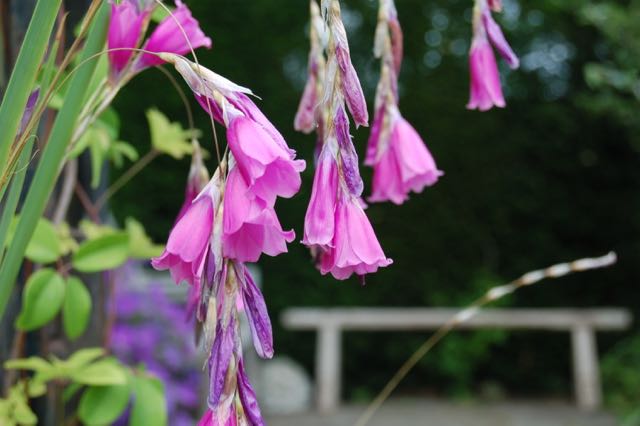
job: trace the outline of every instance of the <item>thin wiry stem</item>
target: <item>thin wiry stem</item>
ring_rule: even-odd
[[[188,45],[198,70],[197,74],[201,81],[204,87],[204,80],[200,72],[200,64],[197,55],[183,26],[168,7],[160,0],[156,0],[154,1],[171,16],[182,33]],[[207,112],[210,118],[210,122],[212,129],[218,165],[220,165],[222,158],[220,151],[216,128],[214,119],[210,113],[211,109],[211,103],[209,97],[205,96],[205,98],[207,105]]]
[[[159,151],[152,149],[135,163],[110,186],[100,197],[95,203],[95,207],[98,211],[103,207],[107,200],[119,190],[153,160],[159,155]]]
[[[399,369],[363,413],[354,426],[365,426],[398,385],[417,363],[440,341],[451,331],[474,316],[486,305],[516,291],[520,288],[534,284],[546,278],[558,278],[572,273],[607,267],[612,265],[618,260],[615,252],[609,252],[606,256],[594,258],[585,258],[566,263],[561,263],[542,269],[529,272],[510,283],[492,288],[479,298],[451,318],[417,349],[411,356]]]

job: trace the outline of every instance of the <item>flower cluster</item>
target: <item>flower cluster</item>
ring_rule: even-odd
[[[111,77],[113,81],[118,81],[127,70],[134,74],[146,68],[158,65],[164,62],[157,55],[148,53],[137,54],[133,49],[140,47],[145,51],[154,53],[167,52],[178,54],[185,54],[196,48],[203,47],[210,48],[212,43],[199,27],[198,21],[194,19],[190,10],[180,0],[176,0],[176,8],[171,14],[161,21],[147,39],[143,40],[152,12],[157,3],[152,0],[147,0],[140,2],[136,0],[123,0],[118,3],[114,1],[111,6],[111,16],[108,34],[108,42]]]
[[[502,91],[499,74],[494,53],[491,44],[495,47],[511,68],[515,69],[519,67],[519,60],[506,40],[499,26],[492,17],[491,10],[500,11],[502,7],[501,0],[475,0],[473,16],[473,37],[469,57],[471,82],[470,87],[470,99],[467,105],[467,109],[478,109],[482,111],[490,110],[493,106],[502,107],[506,105]]]
[[[368,112],[360,82],[351,61],[346,32],[342,22],[339,1],[333,0],[323,3],[322,9],[328,37],[326,72],[322,83],[324,89],[322,111],[323,116],[322,147],[318,157],[311,198],[305,218],[303,244],[309,246],[316,258],[318,268],[322,274],[330,273],[337,279],[345,279],[354,274],[361,276],[375,272],[380,267],[388,266],[392,261],[385,256],[372,227],[363,209],[364,203],[361,198],[363,185],[358,166],[358,157],[351,139],[346,108],[350,111],[356,125],[368,126]]]
[[[173,53],[160,53],[161,60],[174,65],[190,87],[201,106],[217,121],[226,127],[229,152],[222,159],[213,176],[194,198],[194,189],[200,188],[205,171],[201,161],[194,158],[186,193],[187,199],[170,235],[164,253],[151,262],[159,270],[169,270],[176,283],[187,282],[191,287],[190,305],[203,329],[204,345],[209,354],[208,363],[210,378],[209,409],[201,421],[201,425],[263,424],[254,392],[245,373],[239,331],[239,311],[244,310],[251,328],[255,348],[259,356],[270,359],[273,355],[273,343],[271,325],[264,299],[244,263],[255,262],[264,254],[274,256],[287,251],[287,246],[295,237],[294,232],[283,230],[274,208],[277,197],[290,197],[297,193],[301,185],[300,173],[305,169],[305,161],[295,159],[295,152],[288,147],[284,139],[249,97],[250,91],[201,66]]]
[[[419,193],[427,186],[435,184],[442,173],[436,166],[434,159],[417,132],[413,128],[401,115],[398,106],[398,76],[402,61],[402,32],[393,0],[381,0],[374,49],[375,56],[381,59],[381,75],[377,90],[375,104],[375,115],[366,155],[365,164],[373,167],[372,195],[368,198],[370,202],[390,201],[396,204],[401,204],[408,199],[408,194],[412,191]]]

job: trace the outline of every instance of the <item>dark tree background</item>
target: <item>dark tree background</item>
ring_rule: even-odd
[[[405,60],[401,76],[401,111],[424,138],[445,175],[436,186],[412,197],[406,205],[374,204],[367,211],[383,247],[395,264],[368,278],[364,288],[355,279],[341,283],[319,274],[313,267],[307,250],[297,242],[289,246],[289,254],[274,258],[262,257],[265,294],[275,326],[277,353],[290,355],[312,370],[314,335],[283,332],[278,323],[278,312],[289,306],[463,306],[489,287],[551,263],[616,251],[621,259],[615,268],[582,274],[527,288],[502,303],[506,306],[549,307],[628,306],[639,315],[640,183],[638,122],[638,102],[630,104],[636,118],[626,121],[598,105],[592,86],[587,85],[583,72],[586,64],[615,62],[621,42],[615,43],[584,14],[587,1],[545,0],[537,2],[504,1],[504,13],[496,17],[522,61],[521,69],[512,73],[501,63],[508,108],[484,113],[465,110],[468,93],[467,57],[472,2],[457,0],[396,0],[405,35]],[[294,199],[278,201],[277,209],[284,228],[294,228],[299,241],[311,186],[314,137],[295,133],[291,126],[306,75],[308,1],[209,0],[187,2],[213,40],[213,50],[199,52],[199,59],[213,70],[253,89],[262,99],[257,103],[309,165],[303,176],[303,189]],[[497,383],[515,395],[550,394],[568,395],[572,389],[568,334],[486,332],[453,334],[424,359],[403,384],[404,391],[445,392],[460,395]],[[114,211],[122,218],[131,215],[142,220],[150,233],[160,242],[166,238],[182,200],[188,164],[160,157],[113,200]],[[378,390],[427,335],[397,333],[345,334],[344,368],[347,397],[367,397]],[[115,103],[123,122],[123,138],[145,151],[150,143],[144,110],[155,105],[172,118],[186,123],[186,113],[172,87],[159,72],[149,71],[137,78]],[[376,17],[376,1],[348,0],[342,2],[354,60],[368,99],[372,102],[379,68],[371,53]],[[213,152],[208,118],[193,101],[199,128],[204,131],[203,144]],[[369,129],[352,130],[359,152],[363,154]],[[607,334],[598,339],[604,354],[622,335]],[[363,169],[366,183],[370,183],[370,169]]]

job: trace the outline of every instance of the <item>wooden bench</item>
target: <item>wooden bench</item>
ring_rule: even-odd
[[[341,331],[366,331],[435,330],[458,313],[460,309],[437,308],[291,308],[283,312],[281,320],[284,327],[291,330],[317,330],[315,371],[317,408],[320,412],[332,412],[338,407],[341,391]],[[622,330],[630,326],[632,319],[631,314],[625,309],[581,309],[563,308],[559,309],[484,309],[456,328],[461,329],[512,329],[566,331],[571,333],[575,396],[579,407],[586,410],[598,409],[601,403],[601,389],[595,331]]]

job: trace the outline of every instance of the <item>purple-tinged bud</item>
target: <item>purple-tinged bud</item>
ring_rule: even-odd
[[[33,112],[38,100],[40,92],[40,88],[36,88],[30,95],[27,101],[20,124],[18,132],[18,136],[22,135],[25,130],[27,125],[33,114]]]
[[[240,359],[238,367],[238,374],[237,378],[238,392],[244,412],[249,421],[248,424],[255,426],[265,426],[266,424],[262,417],[261,413],[255,393],[245,372],[242,359]]]
[[[236,329],[234,320],[231,318],[225,328],[221,323],[218,324],[214,341],[208,363],[210,379],[209,388],[208,407],[215,410],[222,397],[224,391],[226,379],[231,363],[235,345],[236,337],[235,333]]]
[[[500,26],[494,20],[489,9],[485,9],[482,13],[482,22],[491,42],[501,55],[507,62],[512,69],[517,69],[519,66],[519,60],[518,58],[505,38]]]
[[[365,99],[359,79],[351,61],[348,48],[342,45],[336,45],[336,58],[341,74],[341,84],[346,103],[357,126],[368,126],[368,112]]]
[[[251,331],[254,345],[256,351],[261,358],[272,358],[274,354],[272,328],[266,304],[262,294],[254,282],[248,269],[243,266],[244,270],[242,284],[242,296],[245,310]]]
[[[364,186],[362,179],[359,172],[359,165],[358,156],[352,141],[349,131],[349,124],[346,112],[340,106],[336,112],[335,122],[335,127],[336,137],[342,161],[341,165],[345,183],[349,191],[353,196],[358,197],[362,194]]]

